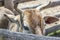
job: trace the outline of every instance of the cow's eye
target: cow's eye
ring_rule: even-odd
[[[26,30],[28,30],[30,29],[26,26],[24,26],[25,31]]]

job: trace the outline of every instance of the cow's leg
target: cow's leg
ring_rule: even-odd
[[[12,11],[14,10],[14,5],[13,0],[4,0],[4,6]]]
[[[12,11],[15,15],[19,14],[15,9],[17,6],[16,7],[14,6],[18,4],[14,4],[13,0],[4,0],[4,6]]]

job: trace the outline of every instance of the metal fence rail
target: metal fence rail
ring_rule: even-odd
[[[36,35],[32,34],[26,34],[18,32],[12,32],[4,29],[0,29],[0,40],[60,40],[60,38],[58,37],[53,37],[41,36]]]

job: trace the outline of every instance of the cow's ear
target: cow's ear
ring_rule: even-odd
[[[56,17],[48,16],[46,16],[45,18],[44,16],[45,23],[48,24],[54,23],[55,22],[60,20]]]
[[[52,1],[48,2],[37,7],[36,9],[40,10],[40,9],[45,7],[49,5],[51,2]]]
[[[5,17],[11,22],[12,22],[12,19],[11,18],[15,16],[11,15],[4,14]]]

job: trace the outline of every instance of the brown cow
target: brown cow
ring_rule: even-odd
[[[46,4],[44,4],[40,6],[35,9],[29,9],[23,10],[23,15],[24,15],[23,19],[24,25],[28,27],[29,29],[30,27],[30,31],[34,34],[43,35],[45,34],[44,24],[44,21],[42,17],[42,14],[40,13],[40,9],[47,6],[47,4],[48,6],[50,2]]]

